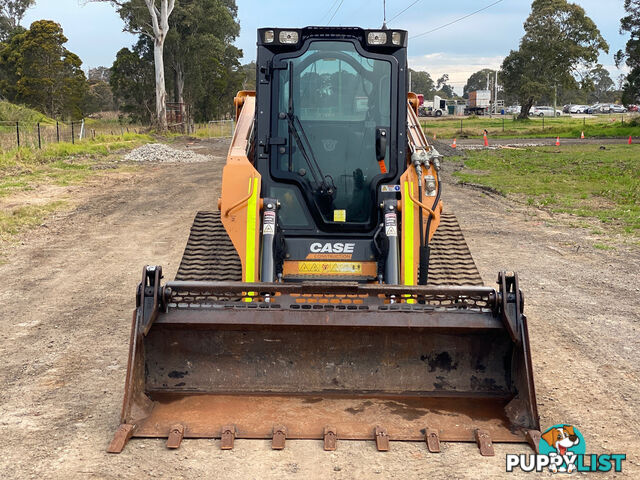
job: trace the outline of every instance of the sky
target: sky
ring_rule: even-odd
[[[530,11],[531,0],[503,0],[481,12],[431,33],[420,35],[461,18],[496,2],[496,0],[386,0],[386,6],[388,27],[409,30],[409,64],[412,69],[428,71],[434,80],[445,73],[449,74],[451,84],[459,94],[471,74],[483,68],[498,68],[511,49],[516,49],[524,32],[523,25]],[[342,25],[379,28],[383,20],[383,0],[327,0],[321,1],[279,0],[236,0],[241,32],[235,44],[244,51],[243,64],[255,59],[256,28],[271,26],[286,27],[300,27],[310,25]],[[84,0],[36,0],[36,5],[28,11],[22,23],[26,26],[37,19],[51,19],[61,24],[69,41],[67,48],[80,56],[86,68],[112,65],[118,50],[135,42],[135,37],[122,31],[123,23],[110,3],[88,3]],[[601,55],[599,61],[611,72],[614,82],[623,71],[616,68],[613,59],[614,52],[624,48],[626,37],[619,34],[619,19],[624,15],[623,0],[572,0],[584,8],[587,14],[596,24],[610,47],[609,53]]]

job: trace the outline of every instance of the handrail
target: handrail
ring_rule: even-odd
[[[411,201],[419,206],[433,218],[437,217],[436,216],[433,210],[421,202],[415,199],[412,195],[410,191],[409,192],[409,197]],[[422,228],[422,226],[419,227]]]
[[[224,212],[224,217],[228,217],[230,213],[241,206],[245,203],[247,203],[249,199],[250,199],[254,192],[254,180],[258,177],[254,176],[250,176],[250,190],[248,195],[229,208]]]

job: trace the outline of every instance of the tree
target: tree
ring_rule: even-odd
[[[609,71],[605,69],[602,65],[599,64],[587,74],[583,82],[584,87],[588,92],[588,103],[596,103],[609,102],[613,101],[614,89],[615,85],[610,75]]]
[[[628,32],[630,37],[626,44],[624,51],[620,50],[615,54],[615,61],[618,68],[623,62],[631,69],[622,87],[623,91],[623,102],[627,104],[636,103],[640,100],[640,0],[625,0],[624,5],[627,15],[621,19],[620,33]]]
[[[9,100],[24,103],[51,116],[80,116],[82,112],[82,104],[87,88],[86,80],[81,68],[82,63],[78,56],[63,47],[67,40],[60,25],[52,21],[41,20],[31,24],[30,29],[12,36],[0,55],[0,70],[4,70],[7,77],[0,86],[1,90]]]
[[[255,60],[247,64],[242,65],[243,78],[242,85],[243,90],[256,90],[256,65]]]
[[[175,0],[87,0],[93,2],[110,2],[116,6],[119,14],[125,22],[125,30],[133,33],[147,35],[153,42],[153,50],[155,73],[156,113],[157,126],[160,131],[167,131],[166,92],[164,59],[163,55],[165,42],[170,29],[169,20],[175,6]]]
[[[109,84],[111,73],[110,69],[105,67],[98,67],[89,69],[88,74],[88,91],[84,103],[84,110],[87,114],[104,111],[110,111],[115,109],[114,96],[111,88]]]
[[[35,2],[35,0],[0,0],[0,41],[6,41],[12,32],[18,28],[26,12]]]
[[[189,2],[178,2],[171,18],[171,31],[167,39],[165,50],[167,65],[173,70],[174,101],[185,102],[185,97],[191,102],[201,95],[195,95],[195,91],[202,91],[206,96],[206,91],[216,79],[235,77],[234,73],[240,70],[239,58],[243,53],[232,45],[239,33],[239,25],[237,21],[237,8],[235,0],[193,0]],[[224,83],[217,88],[224,90],[228,86]],[[233,89],[241,88],[239,84],[234,84]],[[227,98],[228,105],[231,105],[231,98]]]
[[[495,82],[495,77],[496,71],[488,68],[486,68],[472,74],[468,79],[467,82],[463,88],[463,98],[468,98],[470,92],[478,90],[486,90],[489,83],[489,87]],[[499,76],[499,86],[502,82]],[[489,75],[489,81],[488,83],[487,79]]]
[[[154,72],[153,57],[151,40],[146,37],[142,36],[132,50],[123,47],[117,54],[116,59],[112,67],[109,82],[114,95],[120,106],[121,111],[128,114],[133,120],[147,122],[151,122],[154,115]]]
[[[436,93],[446,98],[452,98],[456,95],[452,87],[446,83],[449,81],[449,75],[445,73],[437,81],[436,87],[437,91]]]
[[[423,71],[415,71],[410,68],[411,80],[411,87],[412,91],[417,93],[422,94],[426,97],[431,97],[435,91],[435,86],[434,82],[431,77],[427,72]]]
[[[104,82],[109,83],[110,78],[111,74],[111,69],[103,66],[88,69],[88,74],[87,76],[89,83]]]
[[[577,68],[595,64],[600,51],[608,52],[608,45],[591,19],[587,17],[583,8],[563,0],[534,0],[530,14],[524,25],[525,33],[521,40],[519,49],[511,51],[502,64],[502,78],[505,90],[509,96],[513,95],[519,99],[522,107],[519,118],[527,118],[533,103],[544,95],[552,95],[557,86],[569,87],[577,85]]]

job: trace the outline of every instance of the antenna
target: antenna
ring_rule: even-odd
[[[386,20],[386,0],[383,0],[383,22],[382,29],[386,30],[387,29]]]

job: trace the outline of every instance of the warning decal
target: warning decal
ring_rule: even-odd
[[[362,273],[362,264],[358,262],[307,262],[303,261],[298,263],[298,272],[302,274],[356,274],[358,275]]]
[[[397,237],[398,234],[397,229],[397,217],[395,213],[385,213],[385,234],[389,237]]]
[[[276,214],[272,211],[265,211],[263,219],[263,234],[275,234]]]

